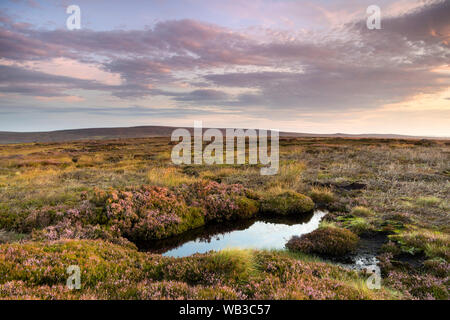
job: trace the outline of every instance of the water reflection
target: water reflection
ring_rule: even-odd
[[[236,222],[229,222],[210,225],[187,232],[179,236],[148,243],[141,243],[137,245],[143,250],[157,253],[161,253],[166,256],[183,257],[191,255],[195,253],[204,253],[213,250],[217,251],[228,248],[280,249],[284,247],[285,243],[294,235],[298,236],[304,234],[309,233],[318,228],[320,222],[326,213],[322,211],[317,211],[313,213],[302,217],[283,217],[245,220]]]

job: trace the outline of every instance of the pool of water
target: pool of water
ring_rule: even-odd
[[[300,217],[266,218],[224,223],[211,225],[189,231],[179,236],[144,244],[137,244],[143,250],[163,254],[164,256],[179,257],[183,257],[191,255],[195,253],[204,253],[212,250],[217,251],[229,248],[279,249],[283,248],[288,240],[294,235],[298,236],[309,233],[317,229],[321,220],[327,213],[319,210],[313,213]]]

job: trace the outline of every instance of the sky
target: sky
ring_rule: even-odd
[[[372,133],[450,137],[450,0],[254,0],[250,1],[174,0],[119,1],[115,0],[1,0],[0,5],[0,131],[45,131],[74,128],[139,126],[144,125],[193,126],[194,121],[203,121],[203,127],[259,128],[312,133]],[[69,16],[65,11],[70,4],[80,7],[80,29],[69,30],[65,24]],[[366,10],[371,4],[380,7],[381,29],[369,29],[366,22],[372,15]]]

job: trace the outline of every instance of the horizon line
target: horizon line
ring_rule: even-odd
[[[450,139],[450,136],[428,135],[416,135],[396,133],[347,133],[343,132],[323,133],[304,132],[296,131],[289,131],[278,129],[254,128],[232,127],[202,127],[202,129],[241,129],[246,130],[250,129],[259,130],[277,130],[281,133],[288,134],[300,134],[320,136],[336,135],[355,136],[394,136],[414,138],[437,138]],[[62,129],[48,130],[24,131],[0,131],[0,133],[28,134],[45,133],[49,133],[69,131],[84,130],[107,129],[121,129],[142,128],[155,127],[172,128],[176,129],[179,128],[183,128],[194,129],[194,126],[181,126],[159,125],[141,125],[137,126],[110,126],[100,127],[83,127]]]

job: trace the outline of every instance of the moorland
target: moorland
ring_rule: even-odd
[[[168,137],[151,137],[104,140],[93,140],[0,145],[0,299],[339,299],[449,299],[450,239],[449,217],[450,201],[450,142],[446,140],[396,139],[357,139],[330,137],[318,138],[280,137],[280,170],[276,176],[261,176],[259,165],[173,165],[170,156],[173,145]],[[290,239],[283,250],[257,250],[236,248],[176,258],[141,250],[136,244],[170,238],[209,224],[251,218],[257,216],[302,216],[315,209],[328,211],[318,229],[306,235]],[[374,290],[367,287],[368,273],[341,267],[339,259],[350,255],[360,247],[365,242],[377,256],[382,277],[382,287]],[[71,290],[66,286],[67,268],[75,264],[81,269],[81,290]]]

